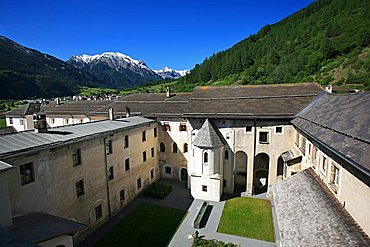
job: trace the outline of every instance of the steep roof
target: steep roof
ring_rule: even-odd
[[[87,226],[76,222],[72,221],[52,215],[44,213],[30,213],[30,214],[19,216],[13,218],[13,225],[6,228],[15,233],[23,238],[31,241],[35,243],[41,242],[64,235],[72,234],[77,231],[85,228]]]
[[[295,119],[291,121],[294,126],[301,130],[303,134],[318,145],[320,145],[329,152],[334,154],[343,161],[349,165],[345,168],[357,176],[365,175],[362,179],[370,186],[370,128],[370,93],[357,93],[355,94],[346,94],[342,95],[324,94],[319,97],[303,110]]]
[[[223,137],[216,127],[214,126],[210,120],[206,119],[204,123],[198,133],[193,142],[193,145],[198,147],[205,148],[217,148],[225,145],[226,143],[225,139]]]
[[[113,133],[119,131],[133,128],[149,124],[156,121],[140,117],[131,117],[129,118],[117,119],[112,121],[110,120],[99,121],[87,123],[48,129],[48,132],[42,133],[36,133],[33,131],[28,131],[5,135],[0,135],[0,158],[5,157],[20,152],[33,151],[45,149],[58,146],[65,145],[69,143],[92,138]]]
[[[13,116],[21,115],[22,116],[27,115],[31,115],[40,111],[41,109],[41,103],[33,102],[34,103],[29,103],[25,105],[23,105],[10,111],[6,113],[6,115]]]

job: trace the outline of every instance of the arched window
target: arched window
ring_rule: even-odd
[[[183,152],[186,153],[188,152],[188,145],[189,144],[185,143],[183,148]]]
[[[175,143],[173,143],[173,151],[172,149],[173,153],[177,153],[177,144]]]
[[[203,159],[204,163],[208,163],[208,152],[204,152],[203,157]]]
[[[165,152],[165,145],[162,141],[160,144],[160,152]]]

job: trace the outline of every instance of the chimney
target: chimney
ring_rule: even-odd
[[[34,129],[35,133],[43,133],[47,132],[47,125],[46,118],[46,114],[42,112],[38,112],[38,113],[33,114],[33,119]]]
[[[166,89],[166,98],[170,98],[171,96],[171,90],[169,85]]]
[[[114,120],[114,109],[111,107],[109,107],[109,118],[110,120]]]
[[[56,105],[60,105],[61,103],[61,101],[59,97],[57,97],[56,100]]]
[[[130,108],[128,107],[126,107],[126,118],[130,117]]]

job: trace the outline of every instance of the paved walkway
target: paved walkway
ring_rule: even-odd
[[[105,235],[124,218],[128,215],[142,202],[146,202],[158,205],[180,209],[186,211],[188,210],[193,200],[190,194],[190,191],[186,188],[186,184],[171,180],[166,179],[162,179],[158,182],[165,184],[171,184],[173,189],[171,193],[163,200],[158,199],[144,196],[140,195],[124,208],[120,211],[107,222],[100,227],[93,233],[88,236],[85,240],[78,245],[78,247],[89,247],[94,246],[95,243]]]
[[[198,230],[199,234],[207,239],[215,239],[220,240],[226,243],[231,242],[235,244],[239,244],[240,246],[257,247],[272,247],[277,245],[274,243],[258,240],[247,238],[231,235],[219,233],[218,234],[217,230],[222,213],[225,204],[225,200],[221,202],[209,202],[209,205],[213,206],[210,216],[204,228]],[[192,243],[192,239],[188,237],[195,233],[196,230],[193,226],[193,222],[203,202],[202,200],[195,199],[190,208],[187,216],[171,241],[169,245],[171,247],[190,247]]]

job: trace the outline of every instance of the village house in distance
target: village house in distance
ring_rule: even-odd
[[[338,95],[328,93],[316,83],[273,85],[213,87],[196,87],[192,93],[173,93],[168,89],[166,94],[133,94],[115,100],[99,101],[79,101],[63,102],[59,99],[48,104],[33,103],[8,113],[6,119],[8,126],[12,126],[20,132],[0,135],[0,193],[5,200],[1,200],[0,222],[7,234],[19,233],[32,242],[44,246],[72,246],[88,235],[131,201],[145,188],[159,178],[168,178],[183,182],[189,189],[194,198],[209,201],[220,201],[223,194],[232,193],[249,196],[265,193],[275,201],[280,228],[287,232],[304,227],[297,225],[295,229],[289,228],[289,222],[284,221],[288,214],[280,209],[289,207],[285,203],[296,193],[301,196],[300,190],[307,189],[302,181],[315,185],[312,196],[317,193],[339,208],[337,217],[344,220],[349,219],[354,222],[351,230],[356,237],[353,243],[366,243],[370,234],[370,158],[370,93],[358,93]],[[22,223],[41,219],[59,226],[55,228],[64,230],[27,229]],[[325,237],[327,233],[315,231],[315,237]],[[313,234],[314,229],[301,229],[309,231],[306,235]],[[38,236],[31,235],[38,231]]]

